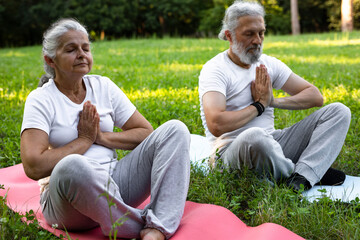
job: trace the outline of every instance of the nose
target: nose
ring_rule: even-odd
[[[259,34],[255,34],[253,41],[254,44],[261,45],[262,43],[262,36],[258,33]]]
[[[78,49],[77,53],[79,54],[77,54],[78,56],[76,57],[81,58],[85,56],[85,51],[84,53],[83,49],[79,48],[81,49]]]

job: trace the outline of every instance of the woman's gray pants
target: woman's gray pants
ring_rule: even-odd
[[[281,130],[277,130],[270,134],[266,133],[262,128],[250,128],[241,133],[237,137],[228,147],[221,156],[222,160],[232,168],[239,169],[245,165],[250,169],[254,169],[260,174],[264,174],[268,177],[272,177],[276,180],[289,177],[291,173],[296,172],[306,178],[312,186],[320,181],[320,180],[338,156],[344,143],[351,119],[351,113],[348,107],[340,103],[332,103],[318,110],[299,122],[290,127]]]
[[[111,177],[103,167],[94,160],[75,154],[67,156],[56,165],[51,175],[49,189],[42,194],[41,201],[45,218],[50,225],[55,224],[68,230],[83,230],[92,228],[99,225],[106,236],[110,235],[125,238],[139,238],[140,231],[144,228],[155,228],[159,230],[168,238],[172,236],[178,227],[183,214],[188,189],[190,173],[190,159],[189,155],[190,135],[186,126],[180,121],[172,120],[159,127],[131,152],[118,162]],[[140,204],[151,194],[150,202],[143,210],[135,208]]]

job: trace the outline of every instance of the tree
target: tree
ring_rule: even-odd
[[[296,0],[291,0],[290,5],[291,3],[291,18],[292,34],[295,35],[299,35],[300,33],[300,27],[299,16],[298,5],[298,1]]]
[[[341,9],[341,28],[342,32],[352,31],[353,29],[353,0],[342,0]]]
[[[268,29],[265,31],[269,34],[289,34],[291,31],[291,17],[290,10],[287,10],[280,6],[280,1],[278,0],[261,0],[260,3],[264,6],[266,13],[265,17],[266,27]]]

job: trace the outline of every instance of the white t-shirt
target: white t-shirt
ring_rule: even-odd
[[[42,130],[48,134],[51,147],[56,148],[65,145],[78,137],[77,127],[79,120],[79,114],[83,108],[83,104],[88,101],[95,105],[100,117],[100,129],[104,132],[112,132],[115,126],[121,128],[137,109],[135,107],[121,90],[118,86],[109,79],[105,77],[94,75],[85,75],[83,79],[86,89],[86,96],[84,100],[80,105],[73,102],[66,96],[58,90],[52,78],[45,84],[42,87],[32,91],[27,98],[25,105],[21,134],[25,129],[34,128]],[[115,150],[97,144],[93,144],[84,155],[97,161],[109,170],[111,163],[115,164],[117,156]]]
[[[199,78],[199,91],[201,118],[205,129],[206,136],[211,143],[214,151],[217,149],[221,149],[231,142],[243,131],[251,127],[260,127],[270,133],[275,130],[274,127],[274,110],[270,107],[266,108],[265,112],[260,116],[255,118],[244,126],[231,132],[224,133],[224,134],[217,138],[208,130],[203,108],[202,98],[205,93],[211,91],[221,92],[226,98],[226,111],[236,111],[248,107],[253,101],[251,93],[251,82],[255,80],[256,67],[263,63],[266,67],[271,78],[273,89],[280,89],[287,80],[292,72],[290,68],[279,60],[273,57],[262,54],[259,60],[256,64],[252,64],[249,69],[242,68],[234,63],[228,56],[228,50],[225,51],[220,53],[206,63],[201,70]]]

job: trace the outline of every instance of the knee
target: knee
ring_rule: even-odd
[[[348,124],[349,126],[351,119],[351,112],[349,108],[345,105],[341,103],[337,102],[336,103],[332,103],[328,105],[328,107],[331,113],[333,113],[335,117],[336,117],[344,124]]]
[[[171,120],[163,124],[164,130],[167,132],[168,136],[174,137],[180,140],[181,139],[189,143],[190,141],[190,133],[187,127],[184,123],[179,120]]]
[[[78,179],[80,181],[86,181],[82,173],[87,172],[85,171],[86,165],[86,161],[84,161],[83,156],[78,154],[72,154],[65,157],[57,163],[53,170],[51,174],[51,180],[54,181],[60,182],[75,181]]]
[[[254,146],[258,146],[262,145],[262,144],[268,135],[265,130],[262,129],[257,127],[254,127],[246,130],[242,133],[240,135],[243,143]]]

